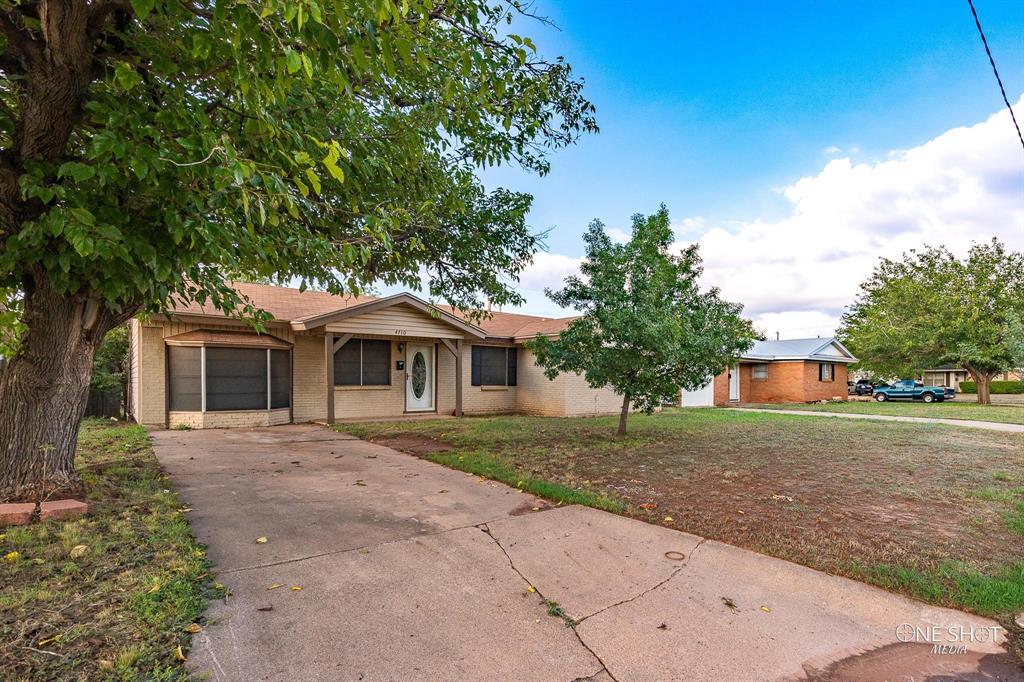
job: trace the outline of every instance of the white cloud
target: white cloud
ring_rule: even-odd
[[[797,180],[781,190],[790,207],[789,216],[771,222],[755,218],[742,222],[717,223],[702,217],[688,218],[674,225],[680,244],[699,241],[705,265],[704,284],[720,287],[725,298],[745,304],[745,312],[772,338],[777,330],[783,338],[831,334],[844,307],[852,302],[860,283],[869,276],[880,257],[897,258],[910,248],[943,244],[960,254],[973,242],[999,237],[1015,250],[1024,250],[1024,173],[1020,145],[1006,109],[975,125],[953,129],[918,147],[891,152],[883,161],[855,162],[848,157],[831,159],[820,172]],[[568,267],[574,259],[545,253],[546,259]],[[1015,104],[1018,120],[1024,119],[1024,96]]]
[[[580,264],[583,259],[548,252],[540,251],[535,254],[533,262],[524,269],[520,274],[519,288],[523,290],[543,291],[545,287],[560,288],[567,276],[578,273]]]
[[[632,237],[631,233],[625,230],[618,228],[607,228],[606,232],[612,241],[618,243],[627,243]]]

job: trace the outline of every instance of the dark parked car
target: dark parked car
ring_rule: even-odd
[[[849,395],[856,395],[860,396],[867,395],[872,395],[874,388],[873,384],[868,379],[859,379],[856,383],[850,382],[848,388]]]
[[[928,403],[955,399],[955,389],[939,386],[924,386],[912,379],[906,379],[894,382],[891,386],[881,387],[875,387],[874,394],[875,401],[884,402],[888,400],[921,400]]]

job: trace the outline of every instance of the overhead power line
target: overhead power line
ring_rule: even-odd
[[[968,0],[969,5],[973,15],[977,29],[979,33],[1003,98],[1022,145],[1024,148],[1024,135],[1022,135],[1013,110],[1007,97],[1006,92],[1001,79],[977,13],[974,5],[973,0]]]

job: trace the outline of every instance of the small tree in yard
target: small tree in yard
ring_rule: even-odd
[[[989,386],[991,379],[1000,372],[1015,368],[1020,362],[1019,340],[1014,338],[1013,326],[1024,313],[1024,254],[1007,250],[997,239],[990,242],[973,244],[965,259],[960,260],[943,247],[911,251],[898,261],[882,259],[871,279],[862,284],[858,299],[843,315],[839,336],[861,360],[860,365],[879,374],[911,376],[926,368],[948,363],[965,368],[976,383],[979,403],[990,403]]]
[[[537,242],[524,221],[532,198],[506,189],[485,190],[474,173],[479,167],[511,162],[543,175],[548,152],[596,129],[592,108],[567,63],[538,56],[530,39],[509,32],[508,24],[526,12],[521,4],[472,0],[355,0],[327,3],[311,0],[4,0],[0,8],[0,237],[0,353],[8,359],[0,377],[0,502],[78,491],[72,457],[97,349],[107,332],[139,312],[167,312],[175,301],[198,301],[260,324],[267,319],[232,287],[231,274],[280,282],[296,279],[337,293],[356,292],[373,282],[417,287],[426,271],[430,295],[462,308],[479,308],[485,298],[504,305],[521,300],[509,283],[531,258]]]
[[[670,252],[672,237],[668,211],[664,206],[653,216],[634,215],[632,237],[628,244],[613,244],[600,221],[592,222],[585,236],[586,254],[580,277],[570,276],[561,291],[545,293],[560,306],[574,308],[582,313],[555,340],[539,335],[527,344],[550,379],[565,371],[581,373],[592,388],[609,387],[623,397],[617,435],[625,434],[631,404],[648,413],[682,388],[697,389],[749,347],[756,336],[749,321],[740,317],[742,306],[721,300],[717,289],[701,292],[696,281],[702,270],[697,245],[688,246],[677,256]]]

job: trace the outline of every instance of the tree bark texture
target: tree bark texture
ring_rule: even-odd
[[[41,501],[48,498],[73,496],[81,492],[81,482],[73,466],[79,426],[87,402],[94,355],[107,331],[125,318],[106,311],[84,296],[67,296],[54,292],[43,274],[26,294],[24,320],[27,326],[19,352],[9,360],[0,377],[0,502],[21,501]]]
[[[627,422],[631,400],[630,396],[627,394],[623,396],[623,400],[617,432],[617,436],[623,436],[626,434]]]
[[[991,404],[990,385],[992,378],[995,374],[975,369],[970,367],[966,367],[967,371],[975,381],[978,403],[983,404]]]

